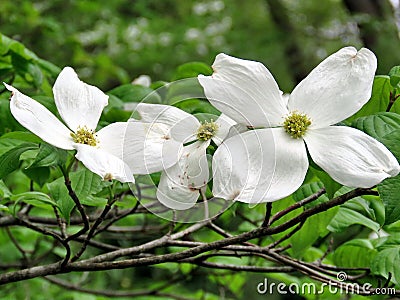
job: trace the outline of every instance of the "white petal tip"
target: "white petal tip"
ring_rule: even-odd
[[[400,172],[400,165],[398,164],[397,163],[396,167],[395,167],[388,171],[384,171],[388,174],[388,177],[393,177],[397,176]]]
[[[8,90],[12,92],[18,91],[17,90],[17,89],[13,87],[12,86],[7,84],[8,83],[3,82],[3,84],[6,88]]]
[[[66,74],[64,73],[70,73],[71,75],[74,74],[72,75],[77,76],[76,72],[75,71],[72,67],[68,66],[64,67],[60,73],[60,74],[62,73]]]

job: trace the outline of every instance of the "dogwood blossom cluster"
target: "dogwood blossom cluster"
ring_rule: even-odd
[[[283,95],[272,75],[262,63],[219,54],[212,65],[214,72],[211,76],[198,75],[198,80],[208,101],[222,113],[219,117],[200,122],[196,117],[173,106],[141,103],[136,106],[136,111],[141,117],[111,124],[98,130],[97,126],[103,109],[108,103],[108,96],[97,88],[82,82],[72,68],[67,67],[62,70],[53,87],[54,100],[63,123],[42,105],[10,85],[4,84],[12,93],[10,104],[11,113],[19,123],[46,142],[62,149],[76,151],[76,158],[90,170],[106,180],[117,180],[121,182],[134,182],[134,175],[149,174],[162,171],[156,197],[164,205],[172,209],[183,210],[191,208],[205,191],[210,180],[210,168],[206,150],[212,145],[215,150],[212,160],[212,192],[215,197],[248,203],[272,202],[284,198],[298,189],[304,181],[310,159],[339,183],[351,187],[372,187],[388,177],[396,176],[400,170],[398,161],[383,144],[359,130],[337,124],[358,111],[370,98],[377,64],[375,55],[369,50],[364,48],[359,51],[352,47],[346,47],[333,54],[317,66],[293,91],[289,96]]]

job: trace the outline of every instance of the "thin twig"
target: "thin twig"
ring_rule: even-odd
[[[399,95],[395,95],[395,93],[391,92],[390,91],[390,96],[388,105],[386,111],[387,112],[389,112],[396,101],[400,96],[400,93]]]
[[[281,243],[286,240],[293,236],[295,233],[301,229],[305,222],[304,220],[303,222],[299,223],[294,229],[284,236],[274,242],[266,247],[267,249],[271,249],[274,248]]]
[[[74,202],[82,218],[83,224],[84,226],[77,232],[67,237],[66,242],[73,240],[78,237],[80,236],[89,230],[89,219],[79,199],[76,194],[71,185],[71,182],[69,178],[65,173],[64,175],[65,181],[64,181],[69,193],[69,195]]]
[[[269,225],[269,221],[271,216],[272,208],[272,202],[268,202],[266,205],[266,211],[264,220],[261,226],[264,227],[268,227]]]
[[[86,249],[87,246],[92,237],[95,235],[95,232],[98,227],[104,220],[104,219],[108,213],[110,211],[113,204],[116,200],[117,199],[111,199],[111,201],[108,201],[100,216],[95,222],[90,229],[87,236],[84,241],[79,251],[71,258],[71,262],[75,261],[80,258]]]
[[[27,265],[29,260],[26,254],[26,250],[25,250],[20,246],[18,242],[13,235],[8,227],[6,227],[6,230],[7,234],[14,245],[21,254],[23,258],[23,261],[24,265]]]
[[[376,191],[368,189],[358,188],[341,195],[326,202],[321,203],[305,210],[298,215],[279,225],[272,227],[260,227],[248,232],[207,243],[177,252],[138,258],[121,260],[115,259],[125,256],[131,256],[136,254],[143,253],[153,248],[167,245],[169,240],[180,239],[202,228],[211,222],[200,222],[170,236],[165,236],[142,245],[122,249],[99,255],[82,261],[71,263],[63,268],[61,268],[59,263],[25,269],[7,273],[0,275],[0,284],[3,284],[37,277],[74,271],[94,271],[129,268],[132,267],[153,265],[168,262],[176,262],[193,257],[206,252],[241,243],[260,237],[280,233],[304,221],[308,218],[314,215],[330,209],[358,196],[365,195],[376,195]],[[315,270],[315,266],[311,267],[284,257],[275,251],[266,252],[268,259],[274,258],[287,266],[291,266],[306,274],[317,278],[322,282],[330,282],[331,279]],[[253,245],[254,251],[260,248]]]
[[[326,192],[325,188],[320,189],[320,190],[304,199],[295,203],[287,208],[279,212],[270,219],[269,225],[273,224],[273,223],[292,211],[297,209],[307,204],[316,200],[322,195],[326,193]]]
[[[100,233],[106,230],[113,224],[119,220],[131,214],[133,214],[138,210],[140,203],[141,202],[137,201],[136,202],[133,208],[125,211],[123,213],[115,215],[116,216],[112,217],[108,223],[98,228],[94,235],[95,236]]]
[[[56,207],[54,205],[53,208],[56,218],[59,228],[60,228],[61,236],[64,240],[67,236],[66,229],[66,225],[62,218],[61,217]]]
[[[19,220],[24,226],[42,234],[47,235],[52,237],[61,243],[64,247],[66,251],[66,255],[61,263],[61,267],[64,267],[67,263],[70,257],[71,253],[70,247],[67,241],[61,237],[61,236],[56,233],[45,228],[44,227],[38,226],[26,220],[21,217]]]
[[[296,269],[289,267],[284,266],[280,267],[272,267],[252,266],[238,265],[226,264],[216,263],[204,261],[191,260],[187,260],[184,262],[188,262],[199,266],[216,269],[221,269],[235,271],[262,273],[288,273],[296,271]]]
[[[204,218],[205,220],[209,219],[209,212],[208,201],[207,197],[205,193],[205,189],[204,188],[200,188],[200,193],[202,197],[204,205],[205,212],[204,213]]]

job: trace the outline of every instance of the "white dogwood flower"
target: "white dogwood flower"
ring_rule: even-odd
[[[12,86],[5,84],[6,88],[12,92],[10,103],[11,112],[16,120],[23,126],[46,142],[58,148],[69,150],[77,149],[76,158],[82,162],[89,170],[107,180],[115,179],[121,182],[134,182],[134,177],[129,167],[118,157],[122,147],[121,136],[125,136],[126,124],[122,122],[112,124],[103,128],[97,132],[95,130],[103,109],[108,103],[108,96],[96,87],[87,84],[79,80],[78,76],[72,68],[66,67],[60,73],[53,87],[54,100],[59,113],[67,126],[66,126],[46,108],[38,102],[20,92]]]
[[[288,98],[284,97],[272,75],[264,65],[258,62],[243,60],[223,54],[218,54],[213,65],[214,73],[210,76],[198,76],[199,82],[203,87],[206,96],[215,107],[238,123],[243,123],[255,129],[235,136],[227,140],[215,153],[213,159],[214,178],[213,183],[213,196],[249,203],[269,202],[283,198],[293,193],[303,182],[309,165],[307,154],[307,150],[314,162],[329,174],[337,182],[350,187],[372,187],[388,177],[398,175],[400,168],[398,162],[389,150],[381,143],[357,129],[335,125],[358,111],[370,99],[374,75],[377,64],[375,55],[369,50],[364,48],[359,51],[352,47],[346,47],[328,57],[313,70],[293,91]]]
[[[206,153],[206,150],[212,140],[219,146],[228,135],[233,135],[234,130],[229,130],[237,123],[226,116],[222,115],[215,121],[205,121],[202,123],[194,116],[176,107],[164,105],[141,103],[137,105],[136,110],[141,117],[141,121],[147,123],[163,124],[169,128],[168,138],[180,142],[181,144],[192,143],[183,147],[183,150],[177,163],[168,167],[162,172],[157,191],[157,199],[164,205],[170,208],[180,210],[188,209],[195,204],[199,196],[199,190],[206,187],[209,179],[209,170]]]

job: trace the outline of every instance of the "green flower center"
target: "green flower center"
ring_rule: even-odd
[[[200,140],[206,141],[210,139],[215,135],[217,130],[218,130],[218,124],[216,124],[212,119],[210,122],[206,121],[200,126],[197,132],[197,138]]]
[[[297,139],[301,137],[306,133],[307,129],[311,124],[311,122],[307,115],[300,113],[296,112],[292,112],[289,116],[287,116],[283,124],[283,126],[286,132],[293,138]]]
[[[97,138],[96,133],[94,130],[90,130],[85,126],[81,127],[79,126],[76,132],[77,133],[72,133],[70,134],[72,138],[75,143],[84,144],[91,146],[96,146],[99,142]]]

